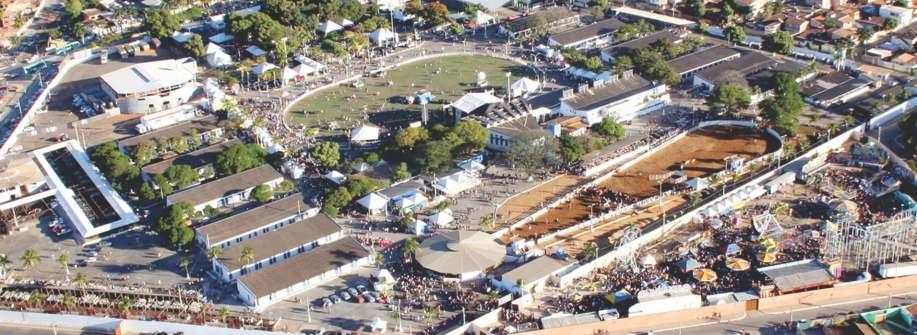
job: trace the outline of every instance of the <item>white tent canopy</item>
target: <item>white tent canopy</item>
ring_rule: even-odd
[[[221,34],[214,35],[209,38],[209,41],[219,44],[225,43],[233,40],[234,38],[233,36],[225,33],[219,33]]]
[[[370,33],[369,38],[372,43],[379,45],[390,40],[395,40],[395,33],[388,29],[384,28],[380,28]]]
[[[468,93],[464,95],[456,101],[451,104],[452,107],[464,113],[469,113],[485,105],[500,102],[503,100],[489,93],[482,93],[474,92],[472,93]]]
[[[212,42],[208,43],[205,49],[205,54],[209,55],[210,54],[218,52],[222,52],[225,53],[225,50],[220,46]]]
[[[447,208],[433,215],[428,218],[429,222],[439,227],[444,227],[448,225],[454,221],[454,218],[452,214],[452,209]]]
[[[278,68],[276,65],[266,62],[259,64],[252,68],[251,72],[256,75],[261,75],[271,70]]]
[[[232,57],[228,54],[221,50],[211,53],[207,53],[206,60],[209,66],[215,68],[219,68],[231,65],[233,64]]]
[[[441,191],[450,196],[453,196],[481,184],[481,181],[470,173],[465,171],[460,171],[438,179],[434,182],[433,187]]]
[[[325,70],[326,66],[319,62],[307,57],[302,55],[295,56],[296,61],[300,63],[300,66],[304,65],[313,70],[311,71],[321,71]]]
[[[357,201],[358,204],[365,208],[371,213],[378,213],[385,209],[388,202],[388,199],[374,192],[365,196]]]
[[[332,170],[332,171],[328,173],[323,177],[339,185],[343,184],[346,180],[346,176],[344,175],[340,172],[336,170]]]
[[[365,125],[351,129],[350,142],[364,142],[375,141],[379,139],[380,133],[380,128],[372,125]]]
[[[511,89],[514,96],[518,96],[526,94],[534,93],[538,91],[540,87],[540,83],[539,82],[526,77],[524,77],[511,84]]]
[[[286,82],[295,79],[298,75],[298,73],[294,70],[286,66],[283,70],[282,76],[282,80]]]
[[[477,10],[474,17],[474,22],[479,25],[486,25],[491,24],[496,22],[496,18],[493,16],[479,10]]]
[[[172,37],[176,42],[180,43],[184,43],[188,41],[191,37],[195,35],[194,33],[190,32],[175,32],[172,36]]]
[[[482,232],[460,231],[449,231],[440,233],[423,241],[419,250],[414,257],[420,265],[430,270],[447,275],[456,275],[463,279],[472,278],[487,269],[499,265],[506,254],[505,247],[497,243],[491,235]]]
[[[327,35],[338,31],[343,30],[343,27],[337,23],[330,20],[324,22],[319,25],[318,29],[323,35]]]

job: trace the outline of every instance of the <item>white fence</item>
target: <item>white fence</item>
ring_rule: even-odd
[[[109,318],[62,314],[51,314],[8,311],[0,311],[0,324],[14,328],[19,327],[25,329],[53,329],[55,333],[59,330],[64,331],[93,333],[97,332],[110,333],[119,333],[118,329],[127,333],[142,333],[165,332],[170,334],[183,332],[188,334],[239,335],[274,335],[293,334],[284,332],[275,332],[226,328],[153,321],[127,320]]]

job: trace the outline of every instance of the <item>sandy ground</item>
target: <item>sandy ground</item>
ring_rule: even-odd
[[[508,224],[516,221],[540,208],[540,204],[545,204],[567,193],[584,180],[583,177],[575,175],[563,175],[555,178],[548,182],[525,191],[509,199],[499,207],[498,211],[499,223],[504,223]]]
[[[743,127],[718,126],[706,128],[696,131],[652,154],[643,158],[637,163],[605,181],[602,185],[616,191],[626,193],[639,198],[645,198],[658,194],[658,184],[648,176],[678,170],[680,164],[685,163],[684,171],[689,178],[706,176],[723,169],[725,165],[724,158],[735,155],[749,159],[777,149],[777,143],[761,132]],[[562,229],[588,218],[590,209],[591,200],[578,197],[572,201],[552,210],[536,220],[536,223],[513,231],[510,235],[528,238]],[[668,185],[662,185],[665,190]]]

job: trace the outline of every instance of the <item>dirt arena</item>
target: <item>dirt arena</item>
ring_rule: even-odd
[[[539,208],[539,204],[548,203],[568,192],[583,181],[583,177],[574,175],[562,175],[546,183],[532,188],[509,199],[498,208],[498,216],[500,225],[508,225],[533,212]]]
[[[650,155],[605,181],[602,185],[614,191],[621,192],[642,199],[658,194],[659,187],[656,181],[650,179],[650,176],[678,170],[679,166],[686,162],[684,170],[688,178],[704,177],[726,168],[724,158],[734,155],[748,159],[760,156],[778,149],[779,143],[770,136],[759,130],[741,126],[713,126],[698,130]],[[593,201],[582,195],[572,201],[550,211],[537,219],[535,223],[521,227],[506,235],[504,239],[519,236],[527,239],[564,228],[587,219],[590,213],[589,206]],[[671,185],[663,184],[664,190]]]

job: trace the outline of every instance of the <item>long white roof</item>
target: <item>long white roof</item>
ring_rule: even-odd
[[[489,93],[467,93],[458,100],[452,103],[452,107],[466,113],[469,113],[484,105],[501,102],[501,99]]]
[[[117,94],[131,94],[155,91],[159,89],[178,85],[195,80],[196,62],[191,58],[183,58],[181,59],[170,59],[136,64],[110,72],[101,76],[102,80],[112,88]]]

